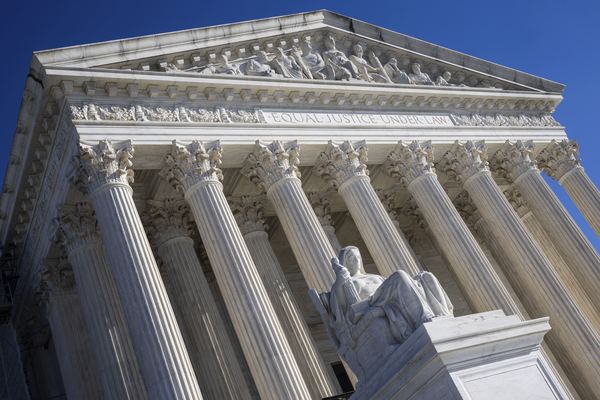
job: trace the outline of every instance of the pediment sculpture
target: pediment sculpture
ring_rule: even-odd
[[[412,61],[406,56],[401,57],[403,65],[410,68],[409,72],[398,66],[398,59],[388,55],[387,62],[381,58],[381,54],[368,49],[365,43],[354,43],[347,52],[337,46],[335,36],[328,34],[322,38],[317,50],[312,47],[317,44],[309,38],[297,42],[287,49],[282,46],[272,47],[269,52],[262,50],[256,51],[254,56],[233,59],[234,55],[230,53],[215,55],[209,63],[188,68],[178,68],[174,63],[167,63],[161,68],[165,72],[192,72],[196,73],[257,76],[296,79],[340,80],[412,85],[465,86],[501,89],[501,84],[494,85],[486,79],[480,82],[478,77],[471,76],[466,81],[464,75],[459,79],[455,80],[449,70],[444,69],[439,76],[431,76],[423,71],[424,65],[421,59]]]
[[[416,277],[410,277],[406,272],[399,270],[386,278],[364,272],[359,249],[351,245],[341,250],[338,258],[332,258],[332,264],[336,277],[330,292],[318,294],[313,288],[309,293],[325,324],[329,336],[341,357],[355,374],[360,382],[368,380],[373,374],[382,361],[403,343],[423,324],[437,317],[453,316],[453,307],[448,297],[436,278],[431,272],[421,271]]]

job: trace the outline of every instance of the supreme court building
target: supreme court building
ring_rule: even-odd
[[[151,399],[317,400],[353,390],[357,378],[342,363],[306,291],[328,292],[335,277],[330,262],[343,246],[354,245],[361,250],[366,271],[386,277],[399,269],[413,275],[424,269],[438,277],[459,316],[500,309],[523,320],[549,316],[551,328],[542,345],[543,355],[573,399],[600,399],[600,257],[552,190],[562,184],[593,229],[600,236],[600,193],[582,169],[576,142],[552,116],[565,86],[327,11],[316,12],[38,52],[33,55],[0,201],[0,237],[6,256],[18,260],[16,271],[3,271],[14,300],[1,329],[3,378],[10,389],[1,399]],[[549,186],[542,172],[556,179]]]

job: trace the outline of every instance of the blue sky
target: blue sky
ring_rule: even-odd
[[[594,147],[600,149],[600,106],[593,97],[593,92],[600,93],[600,1],[460,1],[440,2],[395,1],[385,2],[347,1],[195,1],[142,2],[105,0],[100,2],[78,1],[27,1],[19,2],[12,0],[3,4],[0,28],[1,46],[5,61],[0,64],[4,93],[0,98],[2,114],[0,121],[0,175],[3,179],[29,65],[34,51],[194,28],[322,9],[329,10],[445,47],[564,84],[566,88],[563,101],[554,113],[555,119],[565,126],[569,137],[577,139],[580,144],[582,164],[593,181],[600,186],[600,163],[595,163]],[[600,250],[600,242],[564,191],[555,181],[550,184],[596,248]]]

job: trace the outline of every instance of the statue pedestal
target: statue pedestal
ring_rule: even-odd
[[[367,400],[418,399],[429,400],[444,399],[495,400],[544,399],[569,399],[539,352],[539,346],[546,332],[551,329],[547,317],[523,322],[516,316],[505,316],[502,310],[455,318],[442,317],[424,324],[388,357],[381,355],[385,361],[367,381],[359,382],[359,388],[350,400]]]

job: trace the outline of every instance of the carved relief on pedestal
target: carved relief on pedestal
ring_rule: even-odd
[[[433,152],[433,146],[430,140],[422,142],[414,141],[408,145],[400,141],[393,152],[390,154],[382,166],[381,170],[392,177],[399,180],[406,188],[417,178],[425,174],[430,174],[434,173],[433,162],[434,157]]]
[[[345,182],[356,176],[367,176],[369,172],[366,165],[368,150],[366,141],[362,141],[353,143],[346,141],[340,144],[330,140],[325,151],[319,155],[320,160],[314,167],[318,175],[328,182],[335,188],[339,189]]]
[[[283,143],[280,141],[275,141],[270,144],[266,144],[260,141],[256,141],[254,151],[248,155],[246,163],[242,169],[241,173],[266,192],[267,192],[272,185],[284,179],[291,178],[300,178],[301,174],[297,166],[299,162],[299,147],[297,141]]]
[[[76,168],[73,175],[70,180],[78,189],[92,193],[105,184],[112,183],[128,185],[134,182],[134,174],[133,170],[129,169],[132,165],[131,158],[133,157],[134,151],[130,140],[114,143],[109,140],[103,140],[96,144],[91,142],[80,140],[79,149],[79,154],[73,157],[72,161]]]
[[[170,154],[166,156],[166,165],[158,174],[169,182],[179,191],[184,194],[193,186],[198,183],[205,181],[219,181],[223,179],[222,171],[218,167],[221,163],[221,156],[222,152],[220,140],[204,144],[203,142],[195,140],[187,146],[175,140],[172,145],[172,150]]]
[[[239,198],[229,197],[227,199],[232,209],[237,223],[240,228],[242,235],[245,235],[252,232],[263,232],[267,230],[268,226],[265,222],[265,212],[267,201],[266,196],[263,195],[259,196],[243,196]]]
[[[463,185],[473,176],[480,172],[488,171],[487,150],[487,146],[483,140],[479,141],[473,141],[469,140],[465,142],[461,142],[457,140],[449,151],[444,155],[444,159],[438,165],[438,169],[443,170],[446,174],[455,179],[462,185]]]
[[[579,154],[579,145],[575,139],[571,140],[564,139],[561,141],[552,140],[550,144],[544,149],[540,153],[537,158],[541,170],[554,180],[559,180],[569,172],[574,169],[581,168],[581,159],[577,157]]]
[[[532,139],[524,142],[520,140],[514,142],[507,140],[500,150],[498,150],[490,160],[490,169],[497,173],[511,182],[515,182],[521,175],[529,171],[537,171],[536,162],[531,158],[534,153],[535,147]]]

